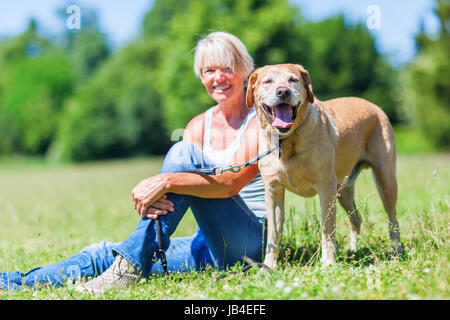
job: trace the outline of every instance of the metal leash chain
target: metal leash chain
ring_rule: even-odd
[[[271,153],[279,147],[275,146],[261,154],[258,155],[254,157],[248,161],[240,165],[233,165],[225,167],[222,167],[218,166],[213,168],[197,169],[193,169],[184,171],[182,172],[194,173],[198,173],[207,175],[222,176],[224,172],[229,171],[235,173],[239,172],[243,169],[257,162],[262,158],[266,156]]]
[[[197,173],[207,175],[222,176],[223,172],[230,171],[234,173],[240,172],[243,169],[257,162],[264,157],[271,153],[279,147],[279,152],[278,156],[281,157],[282,150],[281,147],[282,139],[280,138],[278,144],[270,149],[254,157],[248,161],[240,165],[235,165],[224,167],[220,167],[218,166],[213,168],[199,169],[194,169],[183,171],[189,173]],[[161,227],[159,217],[155,219],[155,226],[157,235],[158,243],[158,250],[162,266],[166,275],[169,273],[167,265],[167,261],[165,251],[162,246]],[[251,264],[243,268],[243,273],[252,267]],[[251,263],[261,267],[265,267],[262,263]]]

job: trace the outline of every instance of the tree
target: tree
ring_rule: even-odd
[[[374,39],[363,23],[349,24],[343,15],[337,15],[318,22],[309,22],[300,26],[300,32],[307,33],[310,43],[308,52],[310,62],[304,65],[309,71],[316,96],[322,100],[345,96],[356,96],[365,98],[378,105],[386,112],[392,123],[397,124],[401,119],[398,101],[394,98],[396,88],[395,83],[396,75],[395,71],[386,61],[384,56],[378,52]]]
[[[446,150],[450,149],[450,80],[449,76],[450,72],[450,1],[438,0],[436,3],[435,13],[439,19],[440,23],[440,29],[438,35],[434,38],[426,35],[422,29],[416,37],[418,53],[414,59],[405,69],[403,74],[406,84],[405,90],[403,95],[405,103],[403,108],[408,112],[414,124],[418,124],[424,133],[433,143],[437,147]]]
[[[53,144],[49,156],[55,159],[60,159],[80,161],[141,155],[160,154],[167,150],[169,143],[161,118],[159,95],[155,92],[154,75],[152,68],[154,61],[154,53],[152,47],[145,42],[133,42],[105,62],[75,93],[67,102],[64,116],[58,127],[58,135]]]
[[[0,152],[21,151],[36,154],[48,153],[51,157],[72,160],[84,160],[145,154],[159,154],[167,151],[173,130],[185,127],[190,119],[215,104],[193,72],[193,49],[200,38],[213,31],[226,31],[236,35],[244,42],[258,67],[268,64],[297,63],[304,65],[310,72],[315,92],[319,99],[350,95],[362,96],[381,106],[395,124],[400,119],[395,98],[395,72],[376,49],[374,39],[362,24],[348,24],[342,16],[331,17],[320,22],[310,22],[304,19],[299,8],[291,4],[289,0],[155,0],[152,8],[144,17],[140,35],[123,48],[111,53],[105,35],[100,32],[94,11],[84,9],[81,30],[65,30],[58,39],[43,39],[36,34],[36,24],[31,23],[28,31],[24,35],[0,41],[0,133],[7,137],[0,141]],[[67,18],[65,11],[60,11],[61,17]]]
[[[0,86],[1,90],[0,101],[0,124],[2,139],[0,146],[0,153],[6,153],[19,152],[27,154],[40,154],[45,153],[53,138],[64,98],[71,93],[73,86],[73,74],[70,62],[62,52],[53,47],[49,41],[40,37],[37,33],[36,22],[31,20],[28,29],[22,35],[2,41],[0,48]]]
[[[95,10],[87,7],[83,7],[82,14],[82,23],[81,28],[72,30],[65,28],[62,34],[57,37],[56,45],[66,51],[73,64],[77,66],[75,70],[78,82],[84,81],[109,57],[111,50],[107,42],[106,35],[100,31],[97,14]],[[56,10],[59,17],[64,24],[67,18],[66,6]]]
[[[38,57],[44,54],[51,49],[51,42],[39,36],[37,31],[38,27],[37,22],[34,18],[30,19],[30,20],[26,31],[18,36],[3,39],[0,43],[0,70],[3,71],[9,67],[14,65],[14,63],[22,59]]]

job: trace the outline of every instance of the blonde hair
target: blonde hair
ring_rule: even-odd
[[[194,65],[194,71],[197,77],[201,77],[203,74],[203,67],[208,66],[225,66],[232,69],[233,73],[238,74],[244,78],[247,78],[252,71],[254,67],[253,59],[248,52],[245,46],[240,39],[233,35],[225,32],[213,32],[199,40],[195,48]]]

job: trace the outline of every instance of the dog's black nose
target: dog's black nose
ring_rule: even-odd
[[[290,91],[289,88],[285,87],[278,87],[276,91],[277,98],[278,97],[284,99],[288,97],[290,95]]]

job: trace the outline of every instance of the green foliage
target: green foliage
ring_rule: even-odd
[[[441,29],[437,38],[433,39],[427,36],[421,31],[417,37],[419,52],[412,63],[406,67],[403,73],[405,83],[404,100],[404,108],[409,114],[413,124],[420,127],[424,133],[436,147],[446,150],[450,150],[450,79],[448,75],[450,74],[450,34],[449,30],[450,10],[450,3],[447,1],[437,1],[437,6],[435,11],[441,23]]]
[[[45,153],[55,134],[55,130],[61,113],[63,101],[72,91],[74,76],[70,61],[64,53],[55,49],[44,39],[37,37],[35,23],[31,23],[29,29],[22,35],[16,38],[7,39],[0,48],[0,63],[3,67],[0,71],[0,130],[2,137],[0,144],[0,153],[20,152],[27,154],[40,154]]]
[[[49,41],[39,36],[37,32],[37,22],[33,19],[31,19],[27,29],[24,33],[19,35],[16,37],[2,39],[0,43],[0,66],[2,71],[13,66],[14,63],[22,59],[34,58],[44,54],[52,47]]]
[[[153,89],[154,85],[151,67],[151,53],[145,43],[131,45],[108,61],[76,93],[68,101],[64,115],[60,123],[58,137],[52,147],[50,158],[74,160],[78,161],[85,160],[127,156],[141,154],[158,154],[164,152],[167,148],[169,140],[162,125],[159,97]]]
[[[236,35],[244,42],[258,67],[268,64],[287,63],[300,63],[309,71],[316,96],[323,100],[340,96],[358,96],[366,98],[383,108],[393,124],[405,123],[403,110],[414,110],[406,114],[425,130],[433,141],[440,145],[448,144],[448,71],[448,38],[448,33],[435,41],[422,34],[417,36],[422,53],[408,69],[408,77],[397,77],[397,72],[378,51],[373,37],[362,23],[350,24],[342,14],[316,22],[309,21],[302,16],[300,9],[287,0],[204,0],[155,0],[152,7],[143,19],[140,35],[126,46],[112,53],[105,35],[100,31],[96,13],[93,9],[83,8],[82,28],[78,30],[65,30],[49,40],[38,35],[36,22],[31,20],[28,30],[19,36],[0,40],[0,133],[4,138],[0,140],[0,154],[22,153],[42,155],[46,154],[53,159],[82,160],[147,154],[164,153],[171,142],[169,138],[174,130],[184,128],[190,119],[215,103],[208,95],[193,71],[193,49],[200,38],[213,31],[225,31]],[[404,104],[400,110],[400,89],[406,86]],[[63,23],[68,15],[60,8],[59,14]]]
[[[408,154],[427,153],[434,152],[436,148],[433,144],[424,133],[422,130],[418,130],[410,125],[398,125],[394,127],[396,144],[397,148],[397,152],[403,154],[410,153]]]
[[[97,14],[94,9],[83,7],[82,14],[82,24],[81,29],[65,29],[56,42],[65,50],[68,56],[76,67],[75,69],[78,83],[84,81],[110,56],[110,49],[108,45],[106,35],[100,31]],[[56,11],[64,24],[67,18],[66,7],[68,6],[64,6]]]
[[[64,55],[54,54],[34,59],[23,60],[16,64],[15,68],[8,74],[8,81],[3,88],[3,107],[5,112],[10,115],[10,119],[17,128],[26,128],[26,130],[17,129],[19,136],[21,151],[34,154],[45,152],[55,133],[55,128],[57,124],[62,106],[63,100],[71,90],[73,79],[73,75],[70,63]]]
[[[321,100],[345,96],[356,96],[365,98],[381,107],[386,112],[392,123],[396,124],[401,121],[398,106],[398,101],[394,98],[396,94],[396,76],[395,72],[382,55],[377,51],[374,38],[370,34],[364,24],[360,23],[353,25],[348,23],[342,14],[319,22],[309,22],[299,26],[300,30],[308,36],[309,42],[308,55],[310,60],[309,64],[303,64],[309,71],[316,96]]]

